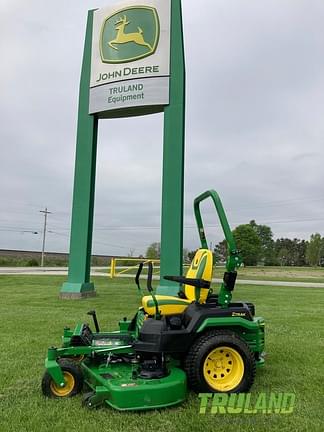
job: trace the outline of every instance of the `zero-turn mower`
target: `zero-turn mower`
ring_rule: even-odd
[[[45,396],[61,398],[77,395],[86,386],[89,390],[84,395],[84,404],[91,409],[105,403],[118,410],[142,410],[166,407],[180,403],[186,399],[188,388],[198,392],[247,392],[253,383],[257,367],[263,365],[264,335],[264,319],[255,315],[254,304],[243,301],[232,302],[232,294],[241,260],[219,196],[213,189],[197,197],[194,201],[194,208],[201,244],[201,248],[196,253],[186,276],[163,276],[181,286],[178,295],[160,295],[152,290],[152,264],[149,262],[147,280],[148,295],[142,297],[141,306],[131,320],[121,319],[118,331],[100,331],[95,311],[87,312],[92,315],[94,328],[85,323],[79,323],[73,330],[65,327],[60,348],[49,347],[45,364],[46,370],[42,382],[42,390]],[[207,198],[212,198],[226,239],[228,254],[223,281],[218,294],[213,294],[211,287],[213,264],[213,256],[208,247],[200,211],[200,203]],[[140,275],[144,264],[140,264],[135,280],[140,292]]]

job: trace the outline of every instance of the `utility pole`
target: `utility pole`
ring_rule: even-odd
[[[43,238],[42,246],[41,263],[41,267],[45,266],[44,265],[44,261],[45,243],[46,236],[47,222],[47,215],[52,213],[48,211],[46,207],[45,210],[42,210],[39,212],[44,213],[44,221]]]

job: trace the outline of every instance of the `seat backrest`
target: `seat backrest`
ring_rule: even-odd
[[[207,281],[211,282],[212,278],[213,264],[213,255],[211,251],[207,249],[198,249],[192,261],[189,269],[186,275],[187,278],[194,278],[203,279]],[[205,303],[208,295],[209,289],[199,288],[185,284],[183,290],[185,295],[187,299],[193,301],[197,301],[200,303]]]

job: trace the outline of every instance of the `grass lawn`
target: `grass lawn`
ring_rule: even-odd
[[[324,283],[324,267],[307,267],[277,266],[257,266],[255,267],[242,267],[238,269],[238,280],[253,280],[277,281],[300,282],[305,282]],[[213,276],[215,278],[223,278],[224,266],[220,266],[218,267],[214,267]],[[137,270],[137,265],[133,268],[129,269],[117,269],[117,273],[135,274]],[[159,268],[157,268],[154,273],[159,275]],[[147,273],[145,267],[143,270],[143,274]],[[122,265],[121,261],[120,265]]]
[[[243,279],[260,280],[299,282],[313,282],[324,283],[324,267],[311,267],[273,266],[275,267],[267,266],[260,266],[258,267],[241,267],[238,271],[238,279],[245,280]],[[217,267],[214,272],[216,277],[221,277],[223,269]]]
[[[77,321],[90,320],[85,313],[91,309],[96,309],[101,326],[115,330],[118,319],[124,316],[132,316],[138,304],[137,292],[131,279],[110,279],[102,277],[94,278],[98,294],[96,298],[77,301],[58,300],[58,291],[65,277],[53,276],[0,276],[1,357],[0,362],[0,431],[38,432],[71,431],[118,431],[142,432],[160,430],[167,432],[186,431],[236,431],[324,431],[324,317],[323,313],[324,289],[313,289],[286,287],[252,286],[238,286],[234,294],[234,299],[245,299],[256,303],[257,314],[266,317],[266,350],[268,354],[264,369],[258,370],[253,390],[254,394],[261,392],[296,392],[296,405],[293,414],[275,414],[199,415],[199,398],[194,394],[190,394],[188,401],[178,407],[157,411],[137,413],[121,413],[105,407],[91,412],[81,406],[81,396],[65,400],[46,400],[41,394],[40,385],[47,346],[59,345],[64,325],[74,326]]]

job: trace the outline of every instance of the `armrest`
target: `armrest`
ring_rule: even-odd
[[[209,289],[210,287],[210,282],[203,279],[189,278],[188,278],[181,276],[164,276],[164,279],[180,283],[189,285],[194,286],[198,288],[204,288]]]

